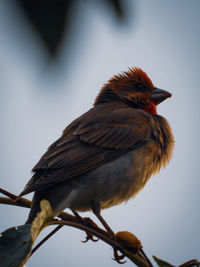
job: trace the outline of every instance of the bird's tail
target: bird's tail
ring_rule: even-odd
[[[40,211],[40,202],[43,198],[39,196],[38,197],[37,191],[34,195],[32,202],[32,206],[26,222],[24,223],[27,224],[31,224],[35,218],[37,213]]]
[[[69,208],[67,200],[67,195],[68,197],[72,189],[72,186],[69,186],[69,182],[68,181],[64,183],[60,183],[44,189],[36,191],[35,192],[33,197],[31,210],[27,219],[26,224],[31,223],[34,219],[36,215],[40,210],[40,202],[45,199],[46,200],[50,203],[52,209],[54,214],[54,216],[56,216],[66,208]]]

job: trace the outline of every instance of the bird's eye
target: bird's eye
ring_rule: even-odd
[[[137,88],[142,91],[145,90],[144,86],[143,85],[139,83],[138,85],[137,83]]]
[[[146,85],[139,83],[138,82],[137,87],[138,91],[143,92],[149,92],[150,91],[149,87],[146,86]]]

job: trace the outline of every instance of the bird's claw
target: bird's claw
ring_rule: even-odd
[[[94,228],[98,228],[98,226],[92,221],[93,220],[87,217],[84,217],[84,218],[79,215],[77,211],[73,210],[72,211],[78,220],[82,225],[87,226]],[[100,239],[97,238],[96,240],[94,237],[91,233],[86,232],[86,236],[85,240],[84,240],[80,242],[85,243],[89,241],[90,240],[94,242],[96,242]]]
[[[83,223],[85,226],[88,226],[95,229],[99,227],[98,226],[92,219],[88,217],[84,217],[83,220],[84,220]]]
[[[94,242],[96,242],[100,239],[97,238],[96,240],[93,235],[89,233],[85,233],[88,235],[86,235],[86,239],[80,242],[84,243],[88,242],[90,240]]]
[[[126,260],[124,261],[121,260],[124,259],[125,255],[121,254],[121,255],[118,254],[118,250],[116,249],[114,249],[114,258],[111,258],[116,261],[120,264],[122,264],[126,263]]]

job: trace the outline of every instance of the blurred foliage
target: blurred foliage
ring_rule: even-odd
[[[110,4],[118,19],[121,20],[119,19],[123,19],[125,18],[127,14],[126,14],[124,5],[123,0],[104,0],[105,2],[105,4]]]
[[[35,29],[40,38],[46,46],[47,50],[52,57],[55,57],[59,51],[60,45],[64,37],[67,41],[70,37],[70,31],[76,18],[76,13],[72,12],[72,8],[80,3],[80,0],[50,0],[46,1],[34,0],[14,0],[28,18],[32,25]],[[83,3],[88,4],[95,4],[98,8],[99,3],[105,5],[106,8],[110,8],[116,16],[117,20],[121,22],[127,15],[125,11],[125,4],[123,0],[82,0]]]

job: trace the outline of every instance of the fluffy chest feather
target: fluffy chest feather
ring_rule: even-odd
[[[149,137],[143,145],[133,149],[133,150],[88,172],[77,176],[62,183],[57,184],[45,191],[45,198],[49,199],[56,215],[66,208],[70,208],[80,211],[86,211],[91,209],[91,202],[96,201],[100,202],[102,208],[108,208],[128,200],[136,195],[144,186],[152,175],[159,171],[161,167],[165,167],[165,166],[171,158],[174,142],[170,127],[165,119],[160,116],[152,116],[151,119],[152,130]]]
[[[71,180],[66,183],[66,187],[74,188],[69,194],[60,204],[58,209],[62,210],[67,207],[73,209],[81,211],[86,211],[91,209],[91,203],[93,200],[101,202],[101,208],[107,208],[119,204],[132,198],[142,189],[151,176],[160,170],[160,167],[164,166],[169,158],[169,151],[170,147],[166,148],[167,151],[163,152],[161,144],[152,139],[144,145],[124,155],[119,158],[107,163],[100,167],[86,174]]]

